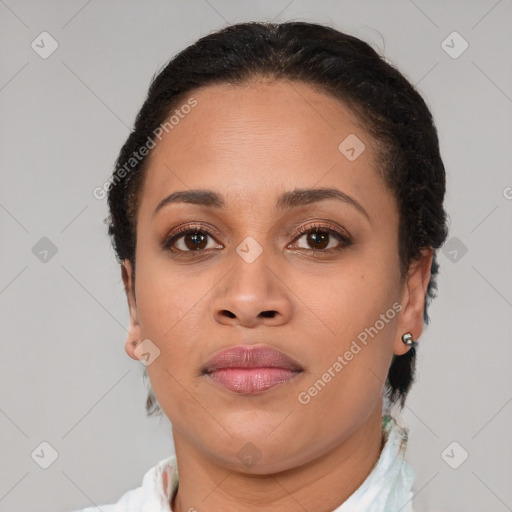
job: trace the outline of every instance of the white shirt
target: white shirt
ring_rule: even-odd
[[[385,437],[385,443],[378,460],[375,466],[362,484],[343,504],[336,508],[333,512],[412,512],[412,485],[415,478],[415,473],[411,466],[404,459],[408,436],[408,429],[399,426],[391,416],[384,415],[382,424]],[[145,474],[141,487],[127,491],[115,504],[90,507],[74,511],[75,512],[172,512],[170,505],[171,497],[178,484],[178,476],[175,455],[162,460]]]

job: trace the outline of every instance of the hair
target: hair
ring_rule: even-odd
[[[109,220],[108,230],[119,264],[127,258],[131,263],[135,279],[136,219],[149,152],[141,158],[139,153],[174,109],[196,90],[214,84],[244,84],[257,79],[279,79],[307,84],[338,99],[352,111],[373,139],[377,148],[379,172],[396,199],[399,212],[399,237],[398,248],[401,280],[406,277],[410,264],[420,258],[422,249],[431,247],[434,251],[422,320],[429,324],[428,306],[437,293],[436,276],[439,270],[437,251],[447,238],[446,212],[443,207],[445,191],[445,170],[440,154],[437,132],[432,116],[424,100],[411,83],[366,42],[330,27],[312,23],[290,21],[284,23],[250,22],[231,25],[203,37],[177,54],[152,80],[145,101],[136,118],[134,127],[119,153],[108,191]],[[393,355],[385,385],[385,393],[391,404],[399,402],[402,408],[415,375],[415,350],[413,346],[402,356]],[[145,406],[147,414],[163,413],[150,386]]]

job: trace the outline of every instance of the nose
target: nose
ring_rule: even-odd
[[[292,313],[291,289],[285,284],[283,277],[276,268],[272,268],[262,253],[255,261],[248,263],[238,256],[236,261],[229,272],[216,288],[214,298],[212,302],[213,314],[216,322],[227,325],[238,325],[253,328],[261,324],[275,326],[280,325],[289,321]]]

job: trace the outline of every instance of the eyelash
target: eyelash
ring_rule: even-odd
[[[301,248],[297,250],[304,250],[315,255],[330,254],[338,252],[352,245],[352,240],[348,233],[343,233],[329,226],[320,224],[312,224],[307,227],[301,226],[291,235],[294,236],[293,242],[308,234],[316,232],[322,232],[327,233],[332,236],[340,242],[340,246],[330,249],[305,249]],[[162,245],[163,249],[168,250],[180,256],[186,255],[188,253],[192,254],[204,252],[206,249],[196,250],[190,250],[184,251],[180,249],[173,249],[172,246],[175,242],[186,235],[191,234],[203,233],[212,238],[215,236],[208,230],[200,226],[185,226],[178,229],[164,240]]]

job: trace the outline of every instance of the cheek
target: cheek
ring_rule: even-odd
[[[201,348],[196,341],[203,339],[205,319],[204,311],[206,284],[204,280],[194,279],[177,272],[169,272],[169,268],[165,269],[157,262],[144,265],[142,257],[137,268],[136,285],[138,315],[142,337],[150,339],[160,350],[160,355],[147,369],[154,390],[161,405],[163,400],[174,400],[184,394],[178,383],[191,382],[191,376],[195,375],[197,363],[202,357]],[[158,397],[159,389],[166,389],[166,398]]]
[[[382,393],[391,361],[398,314],[393,307],[394,300],[388,289],[375,286],[367,286],[360,279],[354,280],[354,287],[345,287],[346,295],[338,294],[338,301],[329,303],[325,298],[325,322],[330,327],[328,335],[315,339],[316,350],[311,352],[311,365],[308,379],[304,383],[297,398],[303,409],[302,414],[310,429],[320,437],[327,439],[336,439],[338,425],[361,424],[382,398]],[[329,415],[330,422],[319,421]]]
[[[201,303],[201,299],[205,294],[205,282],[188,277],[179,269],[171,271],[168,263],[156,257],[146,263],[143,257],[137,262],[136,287],[136,293],[139,319],[143,333],[147,337],[154,337],[163,341],[175,339],[175,332],[181,330],[185,324],[189,328],[199,327],[194,320]]]
[[[296,291],[298,296],[307,297],[305,312],[317,326],[316,334],[312,324],[309,329],[310,335],[304,338],[316,338],[310,348],[311,376],[306,385],[312,385],[320,379],[317,388],[322,390],[318,395],[317,407],[327,407],[334,401],[342,407],[357,406],[356,401],[363,409],[367,404],[365,397],[371,401],[379,396],[384,385],[391,360],[399,309],[397,279],[397,269],[383,261],[367,265],[362,257],[357,264],[341,268],[328,279],[313,281],[301,279],[302,286]]]
[[[205,296],[204,281],[176,275],[158,267],[158,264],[144,266],[139,261],[138,274],[137,299],[139,319],[142,337],[150,339],[160,350],[159,356],[147,368],[152,388],[159,403],[170,421],[179,424],[200,422],[201,412],[190,397],[198,394],[193,376],[197,370],[197,361],[201,360],[201,349],[196,342],[204,337],[204,314],[200,313],[204,303],[201,299]]]
[[[367,265],[364,258],[358,255],[348,260],[346,265],[340,265],[328,272],[324,271],[321,276],[309,276],[304,273],[293,281],[293,291],[299,299],[296,304],[302,309],[301,315],[307,318],[311,331],[317,325],[318,339],[325,337],[328,342],[322,344],[339,349],[377,322],[379,331],[387,335],[390,330],[388,326],[396,321],[396,313],[391,307],[398,298],[398,272],[391,264],[377,263],[372,259]],[[386,315],[384,328],[380,319],[382,314]]]

